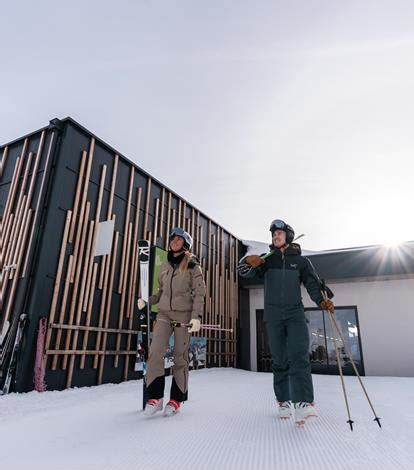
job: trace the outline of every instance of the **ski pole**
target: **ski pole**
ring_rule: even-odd
[[[374,421],[376,421],[379,427],[382,428],[380,421],[381,418],[378,417],[373,406],[367,391],[364,385],[355,363],[353,357],[341,331],[334,317],[334,313],[331,315],[329,311],[328,314],[341,340],[344,347],[345,351],[349,358],[355,373],[361,386],[369,404],[372,411],[374,415]],[[322,289],[322,293],[324,300],[328,299],[324,286]],[[335,333],[333,330],[334,335],[335,337]]]
[[[201,329],[202,329],[214,331],[233,332],[233,329],[229,329],[221,328],[221,325],[206,324],[202,324],[200,325]],[[174,320],[170,322],[171,326],[176,327],[191,327],[191,323],[186,323],[178,322]],[[160,321],[166,321],[164,320],[160,319],[162,320]]]
[[[353,431],[353,424],[354,422],[351,417],[348,399],[341,365],[339,353],[337,342],[335,336],[333,321],[333,315],[328,310],[328,316],[330,320],[333,336],[333,340],[335,351],[336,358],[341,381],[342,388],[345,402],[347,411],[348,419],[347,423],[350,425],[351,431]],[[325,301],[328,296],[324,295]]]
[[[207,326],[201,325],[201,329],[209,330],[211,331],[215,331],[228,332],[233,333],[233,329],[229,329],[213,327],[214,326],[209,327]],[[189,327],[191,326],[189,323],[188,325],[184,325]]]

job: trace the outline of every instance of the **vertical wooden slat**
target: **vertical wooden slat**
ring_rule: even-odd
[[[111,304],[112,298],[114,277],[116,257],[117,252],[118,238],[119,235],[117,231],[115,235],[114,246],[114,254],[112,258],[110,278],[109,282],[108,291],[108,298],[106,303],[105,322],[105,328],[108,328],[111,308]],[[105,355],[101,355],[101,361],[99,369],[98,380],[98,384],[102,384],[103,371],[104,367]],[[103,339],[103,345],[102,349],[105,350],[106,348],[107,334],[105,331]],[[97,358],[97,356],[94,357]]]
[[[99,228],[100,217],[102,205],[103,195],[105,184],[107,166],[103,165],[102,167],[100,183],[95,213],[95,221],[93,227],[90,249],[87,254],[87,263],[84,267],[87,269],[86,284],[86,288],[84,297],[82,300],[83,306],[83,310],[86,312],[88,301],[89,303],[89,292],[92,274],[97,236]]]
[[[16,219],[21,221],[20,216],[22,215],[25,208],[25,202],[27,198],[24,194],[26,187],[27,180],[31,165],[31,161],[33,156],[33,152],[30,152],[27,160],[26,167],[24,171],[23,179],[20,187],[15,214],[16,214]],[[20,225],[17,223],[15,223],[11,231],[10,235],[10,239],[16,241],[16,233],[18,234],[20,230]],[[25,165],[23,161],[22,167]]]
[[[203,249],[203,225],[200,225],[198,221],[199,230],[199,256],[202,257]],[[208,239],[208,244],[210,243],[210,239]],[[198,219],[199,221],[199,213],[198,215]],[[208,236],[210,236],[210,231],[209,234]]]
[[[73,260],[73,255],[69,255],[66,278],[65,279],[63,295],[61,305],[60,307],[59,324],[62,324],[64,320],[66,309],[68,295],[70,284],[70,279],[72,270]],[[60,350],[60,343],[63,330],[59,329],[56,334],[55,346],[54,350]],[[54,355],[52,363],[52,370],[56,370],[57,365],[58,355]],[[50,349],[48,345],[46,349]]]
[[[69,243],[73,243],[73,238],[79,207],[79,202],[83,180],[85,166],[86,160],[87,155],[88,155],[86,151],[82,151],[82,153],[79,173],[78,177],[77,184],[73,206],[73,216],[70,230],[69,239]]]
[[[23,203],[18,212],[13,220],[13,225],[9,241],[7,246],[5,246],[4,263],[4,267],[8,266],[10,271],[7,271],[3,268],[0,274],[0,283],[1,287],[0,300],[0,310],[5,299],[5,294],[7,289],[8,281],[12,278],[16,268],[15,264],[12,262],[14,257],[17,252],[17,244],[21,241],[23,232],[20,229],[20,225],[24,222],[27,215],[25,211],[26,203],[26,194],[23,197]],[[15,236],[16,227],[19,226],[19,230]]]
[[[30,235],[27,244],[27,249],[25,255],[25,259],[24,263],[23,268],[20,274],[20,278],[24,278],[26,274],[31,252],[31,248],[34,237],[35,231],[39,229],[37,226],[37,219],[40,213],[40,206],[44,196],[44,192],[46,191],[46,184],[45,186],[46,177],[49,173],[48,171],[49,165],[49,161],[51,161],[51,157],[53,142],[54,142],[55,132],[52,132],[50,136],[49,145],[48,151],[44,163],[44,167],[43,174],[40,185],[38,193],[36,205],[34,211],[34,219],[32,220],[31,229]],[[42,133],[38,149],[38,154],[41,154],[43,147],[44,143],[42,140],[42,135],[44,139],[45,134]]]
[[[165,189],[163,186],[162,190],[161,203],[161,211],[160,218],[159,231],[158,235],[159,237],[163,237],[163,233],[165,225],[164,226],[164,222],[165,196]]]
[[[16,247],[22,234],[21,229],[21,225],[27,215],[26,206],[27,195],[23,195],[23,202],[20,206],[16,212],[7,246],[5,252],[4,261],[5,259],[5,265],[13,265],[12,261],[14,256],[16,252]],[[11,270],[7,277],[11,278],[13,271]]]
[[[113,169],[111,187],[109,198],[108,208],[107,215],[107,220],[111,220],[112,214],[113,202],[114,198],[116,182],[118,166],[118,162],[119,158],[117,154],[115,154],[114,164]],[[100,272],[98,288],[102,290],[103,286],[103,281],[105,270],[106,264],[108,261],[108,255],[105,255],[102,260],[101,265]]]
[[[171,216],[171,207],[172,197],[171,192],[169,192],[168,199],[167,218],[166,234],[165,239],[165,250],[168,250],[169,242],[169,236],[171,228],[170,226]]]
[[[109,315],[111,303],[114,278],[115,267],[117,256],[117,250],[118,246],[119,232],[115,232],[115,236],[113,242],[113,247],[111,253],[111,258],[108,262],[108,269],[109,268],[105,274],[104,287],[102,294],[102,298],[99,316],[99,320],[98,327],[102,327],[104,323],[105,319],[105,312]],[[99,351],[101,339],[101,332],[98,332],[96,340],[96,345],[95,350]],[[93,368],[97,368],[98,364],[99,355],[95,355],[93,364]],[[108,283],[108,281],[108,274],[110,279]],[[115,215],[112,217],[115,218]]]
[[[211,276],[212,254],[211,222],[209,219],[208,224],[208,235],[207,242],[208,264],[207,274],[208,282],[208,290],[206,299],[208,311],[207,323],[212,323],[211,314],[211,290],[212,292],[211,283]],[[208,341],[208,353],[212,353],[212,343]],[[211,333],[209,330],[207,336],[211,337]],[[208,356],[209,360],[213,356]]]
[[[153,239],[153,245],[157,245],[158,225],[159,209],[160,201],[157,197],[156,199],[155,218],[154,222]]]
[[[235,304],[234,309],[235,317],[233,327],[234,329],[236,325],[235,323],[236,319],[238,316],[238,308],[239,310],[238,303],[238,277],[236,274],[235,279],[235,292],[234,296]],[[235,243],[236,263],[239,259],[238,244],[236,239]],[[233,350],[234,357],[237,357],[237,342],[234,342],[233,345],[234,349]]]
[[[14,202],[19,183],[20,175],[24,160],[23,158],[18,157],[16,161],[13,177],[7,200],[2,222],[2,232],[4,234],[0,242],[1,244],[1,248],[0,269],[2,269],[4,264],[6,263],[7,251],[9,247],[9,239],[10,235],[14,228],[16,222],[17,214],[15,215],[12,214]]]
[[[28,141],[27,137],[24,141],[21,154],[16,160],[15,168],[13,174],[12,183],[10,189],[3,216],[4,220],[7,220],[8,217],[13,208],[15,195],[19,185],[20,177],[20,173],[22,169],[28,145]]]
[[[22,232],[25,231],[26,233],[29,227],[25,228],[21,227],[21,224],[24,220],[26,224],[29,211],[34,212],[30,207],[36,183],[38,170],[42,156],[43,147],[45,136],[45,130],[41,134],[33,168],[28,191],[26,196],[26,200],[22,204],[19,210],[20,214],[17,219],[15,227],[16,231],[12,235],[13,241],[9,261],[13,260],[12,264],[15,265],[22,265],[22,260],[19,256],[23,256],[23,251],[20,250],[22,244],[26,243],[27,232],[23,243]],[[26,185],[26,176],[24,176],[22,184]],[[30,167],[31,157],[29,153],[28,164]],[[11,279],[14,274],[11,270],[9,277]],[[23,192],[24,188],[22,185],[21,191]],[[25,147],[22,152],[25,153]],[[27,138],[24,144],[26,144]],[[16,271],[15,275],[18,275]]]
[[[133,255],[132,259],[133,263],[131,273],[132,271],[132,281],[130,284],[130,288],[129,305],[127,314],[127,318],[129,318],[128,329],[132,329],[134,313],[135,295],[137,282],[138,264],[137,248],[138,236],[138,231],[140,215],[141,187],[139,187],[137,195],[137,204],[135,218],[133,245]],[[128,376],[129,364],[130,355],[126,355],[124,365],[124,380],[127,380]],[[131,334],[128,334],[127,339],[127,343],[126,350],[129,351],[131,346]]]
[[[181,207],[182,203],[181,199],[178,199],[178,217],[176,225],[178,227],[182,226],[181,225]]]
[[[116,153],[115,155],[112,178],[110,194],[107,214],[107,218],[108,220],[111,218],[112,214],[113,203],[116,184],[117,173],[118,167],[119,157]]]
[[[90,326],[91,317],[93,305],[95,290],[97,274],[98,263],[94,263],[91,286],[91,294],[89,298],[89,302],[87,308],[87,314],[85,324],[86,326]],[[84,334],[82,348],[83,352],[87,349],[88,340],[89,336],[89,332],[87,329]],[[80,362],[80,369],[84,368],[86,356],[82,354]]]
[[[82,307],[84,298],[86,297],[85,292],[87,286],[88,268],[88,264],[90,261],[90,254],[93,249],[93,242],[95,222],[90,220],[89,225],[89,231],[87,240],[86,245],[85,260],[85,264],[82,270],[82,278],[80,286],[79,298],[77,304],[77,311],[76,316],[75,325],[79,326],[81,322],[81,317],[83,309]],[[75,360],[75,355],[71,355],[70,360],[68,373],[67,380],[67,389],[71,386],[73,372]],[[78,340],[79,334],[79,330],[75,330],[73,335],[72,346],[71,350],[77,350]]]
[[[216,274],[217,276],[216,267],[216,253],[215,236],[215,232],[212,235],[212,247],[213,251],[212,256],[212,290],[211,294],[212,300],[212,323],[216,323],[217,320],[216,313],[217,315],[216,302],[217,287],[216,280]],[[217,343],[216,338],[217,332],[213,330],[212,335],[214,339],[213,344],[213,360],[216,366],[216,361]]]
[[[122,329],[124,314],[125,303],[127,296],[127,291],[126,280],[128,276],[129,272],[129,265],[131,249],[132,228],[132,224],[130,221],[129,225],[127,239],[127,248],[125,258],[125,270],[124,283],[121,290],[122,292],[121,296],[121,300],[118,318],[118,328]],[[117,352],[120,349],[121,335],[118,333],[116,343],[116,348]],[[119,363],[119,356],[115,354],[114,363],[114,368],[118,367]],[[106,340],[106,336],[104,336],[104,341]],[[105,348],[105,342],[104,345]]]
[[[191,235],[193,238],[195,243],[196,239],[196,234],[194,230],[195,230],[195,210],[193,206],[192,210],[191,221]]]
[[[67,211],[66,220],[63,233],[60,252],[56,275],[54,288],[51,305],[49,313],[48,324],[48,328],[46,337],[45,348],[48,349],[50,344],[51,330],[50,325],[55,322],[56,307],[57,305],[58,297],[61,285],[61,278],[66,251],[69,230],[71,221],[72,213],[71,211]]]
[[[129,306],[127,312],[127,318],[132,317],[133,310],[133,306],[135,291],[135,281],[137,269],[138,261],[137,251],[138,233],[139,224],[140,216],[140,205],[142,190],[139,186],[137,193],[137,203],[134,224],[133,248],[132,259],[132,266],[131,270],[133,278],[132,283],[129,283],[130,290],[129,297]]]
[[[101,301],[98,319],[98,326],[102,327],[104,320],[104,314],[105,310],[108,287],[108,278],[110,273],[111,261],[118,254],[114,250],[114,246],[115,240],[113,240],[110,254],[108,258],[108,261],[105,267],[104,277],[103,282],[103,288],[101,297]],[[101,336],[101,332],[98,332],[96,339],[96,343],[95,350],[98,350],[100,346]],[[98,355],[94,356],[93,368],[96,368],[98,364]],[[111,217],[115,225],[116,216],[114,215]],[[115,232],[118,244],[118,235],[116,235],[119,232]]]
[[[149,240],[149,238],[147,238],[148,218],[149,212],[150,196],[151,192],[151,186],[152,180],[150,177],[148,178],[147,187],[146,202],[144,218],[143,235],[143,239]]]
[[[78,264],[79,247],[79,243],[81,235],[83,231],[84,214],[87,202],[87,196],[89,184],[92,165],[94,153],[95,143],[95,139],[91,138],[90,146],[88,156],[88,160],[86,172],[85,177],[85,181],[83,182],[83,186],[81,204],[81,210],[77,227],[73,254],[74,258],[73,269],[75,270]],[[73,284],[74,280],[75,273],[73,270],[71,277],[71,281]],[[67,356],[64,357],[67,359]]]
[[[26,241],[33,213],[32,209],[29,209],[25,221],[22,231],[21,243],[19,245],[17,255],[17,264],[15,274],[12,285],[10,293],[7,301],[8,303],[5,316],[4,321],[8,321],[14,304],[14,298],[16,291],[19,274],[20,268],[22,264],[21,262]]]
[[[180,222],[182,229],[183,227],[185,231],[186,229],[186,224],[185,226],[186,220],[186,203],[187,202],[183,201],[182,214],[182,222]]]
[[[175,228],[176,226],[176,211],[174,208],[172,211],[172,224],[171,229]]]
[[[226,328],[226,322],[225,299],[225,274],[224,261],[225,263],[224,254],[224,235],[223,228],[221,228],[221,242],[220,246],[221,254],[221,297],[220,301],[221,305],[220,307],[221,311],[221,319],[220,323],[223,322]],[[227,343],[225,341],[222,348],[225,354],[226,351],[225,347]],[[223,333],[225,334],[220,334],[220,336],[225,338],[227,334]],[[224,356],[224,361],[226,361],[226,357]]]
[[[121,293],[124,284],[125,270],[125,262],[126,254],[128,249],[127,242],[127,237],[129,228],[130,218],[130,214],[132,198],[132,194],[134,178],[134,168],[135,167],[131,166],[129,187],[128,196],[126,208],[123,237],[123,242],[121,260],[121,268],[120,272],[118,289],[118,293]]]
[[[84,218],[82,222],[82,229],[80,238],[80,242],[78,252],[78,258],[74,258],[73,264],[72,273],[75,272],[71,303],[68,321],[68,325],[73,325],[75,314],[75,309],[79,301],[78,297],[79,285],[79,281],[82,270],[83,264],[83,257],[85,246],[86,235],[88,223],[90,208],[90,202],[86,202],[86,209],[84,214]],[[68,350],[70,345],[72,331],[68,330],[66,333],[65,349]],[[62,368],[66,370],[68,359],[68,355],[64,355],[63,361]]]
[[[11,242],[7,248],[5,258],[6,265],[13,266],[4,277],[2,271],[0,302],[0,307],[1,309],[6,296],[6,294],[8,281],[19,275],[19,269],[22,264],[23,251],[24,249],[27,236],[29,212],[31,217],[33,212],[30,208],[30,203],[33,191],[33,182],[37,175],[33,173],[31,180],[28,194],[23,196],[23,199],[19,198],[18,204],[20,204],[11,235]],[[13,280],[11,295],[9,299],[9,303],[5,319],[7,320],[10,312],[12,300],[16,288],[16,284]],[[25,184],[24,178],[23,176],[23,183]]]
[[[8,277],[7,275],[8,273],[3,270],[3,267],[5,263],[5,255],[2,255],[4,254],[0,252],[0,292],[1,292],[3,287],[3,283],[4,277]],[[11,214],[9,220],[10,218],[10,224],[13,224],[14,222],[14,214]],[[1,307],[3,299],[0,299],[0,310],[1,308]]]
[[[103,284],[103,288],[101,298],[101,302],[99,311],[98,322],[98,327],[102,327],[104,323],[104,315],[107,297],[108,287],[108,279],[109,277],[111,264],[114,262],[114,256],[116,259],[116,253],[114,253],[114,247],[115,239],[113,242],[110,257],[108,258],[108,262],[105,267],[105,270]],[[95,350],[99,350],[101,339],[101,332],[97,332]],[[97,368],[99,356],[95,355],[94,357],[93,368]],[[115,232],[116,242],[118,242],[118,232]],[[115,216],[112,217],[115,218]]]
[[[8,238],[8,234],[12,228],[10,228],[11,220],[15,218],[11,213],[11,209],[13,205],[14,196],[17,189],[18,180],[19,176],[19,169],[21,165],[21,159],[22,158],[18,157],[15,164],[12,178],[11,183],[6,202],[5,208],[1,222],[0,227],[1,227],[0,248],[0,269],[2,268],[4,260],[4,251],[7,244]]]
[[[13,172],[13,174],[7,199],[3,215],[3,220],[6,220],[13,208],[15,195],[18,187],[20,176],[21,169],[24,161],[24,157],[21,156],[17,157]]]

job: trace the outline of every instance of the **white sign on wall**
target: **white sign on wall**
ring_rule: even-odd
[[[113,235],[114,231],[114,220],[107,220],[98,224],[97,236],[95,248],[94,256],[100,256],[109,255],[111,251]]]

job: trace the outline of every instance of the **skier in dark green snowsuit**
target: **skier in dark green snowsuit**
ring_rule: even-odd
[[[333,312],[333,303],[329,300],[323,300],[320,281],[310,261],[301,255],[301,249],[299,245],[293,242],[294,232],[290,226],[281,220],[274,220],[271,225],[270,230],[272,234],[272,254],[265,259],[256,255],[247,256],[241,260],[239,267],[239,274],[244,277],[251,278],[256,276],[264,278],[264,316],[272,358],[272,367],[274,379],[274,391],[280,407],[280,417],[287,417],[291,415],[291,402],[294,403],[295,417],[299,421],[303,420],[309,416],[316,416],[316,411],[314,407],[314,396],[309,355],[309,335],[301,295],[300,286],[302,282],[315,304],[323,308]]]

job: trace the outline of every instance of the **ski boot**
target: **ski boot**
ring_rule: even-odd
[[[146,416],[152,416],[159,411],[162,411],[163,405],[163,400],[162,398],[160,399],[149,399],[146,404],[145,406],[145,410],[144,411]]]
[[[289,419],[292,415],[292,405],[290,401],[278,401],[278,415],[280,419]]]
[[[314,403],[304,402],[294,402],[294,413],[295,421],[296,425],[300,426],[304,425],[307,418],[312,417],[317,417],[318,415]]]
[[[170,417],[178,413],[180,409],[180,404],[178,401],[174,400],[170,400],[167,404],[164,411],[164,416],[169,417]]]

